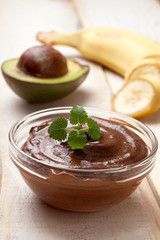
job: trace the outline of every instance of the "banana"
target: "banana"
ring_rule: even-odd
[[[84,29],[72,34],[65,34],[54,32],[43,32],[37,34],[37,39],[43,43],[51,45],[58,44],[71,46],[78,49],[85,57],[101,64],[109,68],[119,74],[125,77],[124,85],[113,98],[112,103],[112,109],[116,111],[121,112],[133,117],[143,117],[152,114],[160,108],[160,89],[159,85],[160,79],[160,44],[157,43],[148,38],[132,32],[125,30],[110,28],[90,28],[88,29]]]
[[[160,58],[158,57],[146,58],[142,59],[132,67],[132,69],[125,73],[125,81],[123,86],[113,98],[112,101],[112,108],[114,111],[118,111],[124,114],[130,115],[132,117],[141,118],[149,115],[159,110],[160,108]]]
[[[118,92],[113,98],[112,101],[112,109],[115,111],[137,118],[145,117],[151,114],[152,114],[160,109],[160,79],[154,77],[150,74],[145,74],[143,75],[142,75],[125,82],[121,89]]]
[[[156,57],[158,58],[146,58],[142,59],[133,66],[130,70],[126,72],[125,77],[125,82],[127,82],[127,81],[137,77],[138,76],[146,74],[151,74],[153,77],[158,78],[160,79],[160,58]]]

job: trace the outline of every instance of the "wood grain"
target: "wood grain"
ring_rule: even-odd
[[[3,171],[1,198],[0,222],[2,231],[0,239],[5,240],[45,240],[104,240],[108,239],[113,240],[139,239],[144,240],[160,240],[160,164],[159,159],[160,153],[158,152],[157,164],[148,178],[144,180],[138,189],[128,198],[118,205],[110,209],[96,213],[75,213],[58,210],[50,207],[41,202],[37,198],[24,183],[17,169],[12,164],[8,154],[8,131],[12,124],[20,118],[31,112],[45,108],[78,104],[86,106],[110,108],[110,100],[112,96],[122,85],[123,79],[100,65],[87,61],[74,49],[60,46],[56,48],[62,51],[66,56],[70,56],[75,58],[81,62],[90,66],[90,74],[84,83],[74,92],[68,96],[57,101],[45,104],[34,104],[30,105],[15,95],[8,87],[1,76],[0,113],[0,122],[1,126],[0,135],[0,148]],[[3,34],[0,39],[0,46],[1,50],[0,59],[1,64],[6,59],[17,57],[27,48],[38,44],[35,39],[35,35],[39,31],[55,30],[65,32],[73,32],[83,27],[102,26],[107,26],[118,27],[135,31],[150,37],[155,40],[160,41],[159,33],[160,27],[160,4],[155,0],[137,0],[133,1],[123,0],[112,1],[106,0],[67,0],[26,0],[22,1],[18,0],[1,0],[0,17],[0,30]],[[160,122],[160,112],[141,120],[144,123],[151,127],[159,140]]]

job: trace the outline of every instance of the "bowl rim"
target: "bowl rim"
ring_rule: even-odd
[[[158,141],[155,135],[151,129],[146,125],[138,120],[124,114],[105,109],[106,108],[87,107],[83,106],[83,107],[86,111],[88,110],[92,111],[103,112],[113,115],[119,120],[118,116],[122,117],[124,122],[129,123],[129,121],[133,121],[136,124],[140,126],[141,130],[143,130],[148,136],[153,143],[154,140],[153,148],[146,157],[135,163],[125,166],[118,167],[114,168],[92,169],[74,169],[66,167],[60,166],[55,166],[48,164],[28,155],[19,148],[14,141],[13,136],[14,131],[17,126],[23,123],[28,119],[35,116],[35,115],[47,113],[54,111],[71,110],[72,106],[61,106],[63,107],[58,107],[48,108],[36,111],[26,115],[22,118],[15,122],[10,129],[8,136],[9,138],[9,142],[14,149],[19,153],[26,158],[28,158],[37,164],[47,167],[60,170],[71,172],[95,173],[97,173],[103,172],[107,173],[126,172],[130,170],[135,169],[144,165],[150,162],[152,163],[153,162],[149,160],[152,159],[156,153],[158,149]],[[148,133],[149,131],[150,135]]]

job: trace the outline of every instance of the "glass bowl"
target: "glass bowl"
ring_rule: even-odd
[[[48,204],[57,208],[73,211],[86,212],[103,210],[120,202],[130,195],[152,169],[155,163],[155,156],[157,151],[158,145],[156,137],[150,129],[139,121],[124,115],[103,109],[89,108],[85,108],[89,116],[94,116],[117,122],[134,132],[141,137],[148,147],[149,153],[147,157],[133,164],[126,166],[116,168],[104,169],[70,169],[66,167],[59,167],[49,163],[45,163],[24,153],[21,149],[21,147],[28,138],[31,127],[36,126],[48,120],[64,116],[69,116],[72,107],[62,107],[58,108],[52,108],[38,111],[28,115],[13,125],[9,133],[9,152],[12,160],[20,172],[24,180],[27,184],[38,197]]]

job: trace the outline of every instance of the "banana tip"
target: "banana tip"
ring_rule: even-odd
[[[41,42],[48,45],[53,45],[54,43],[55,42],[53,37],[54,31],[50,31],[52,32],[38,32],[36,35],[36,39]]]

